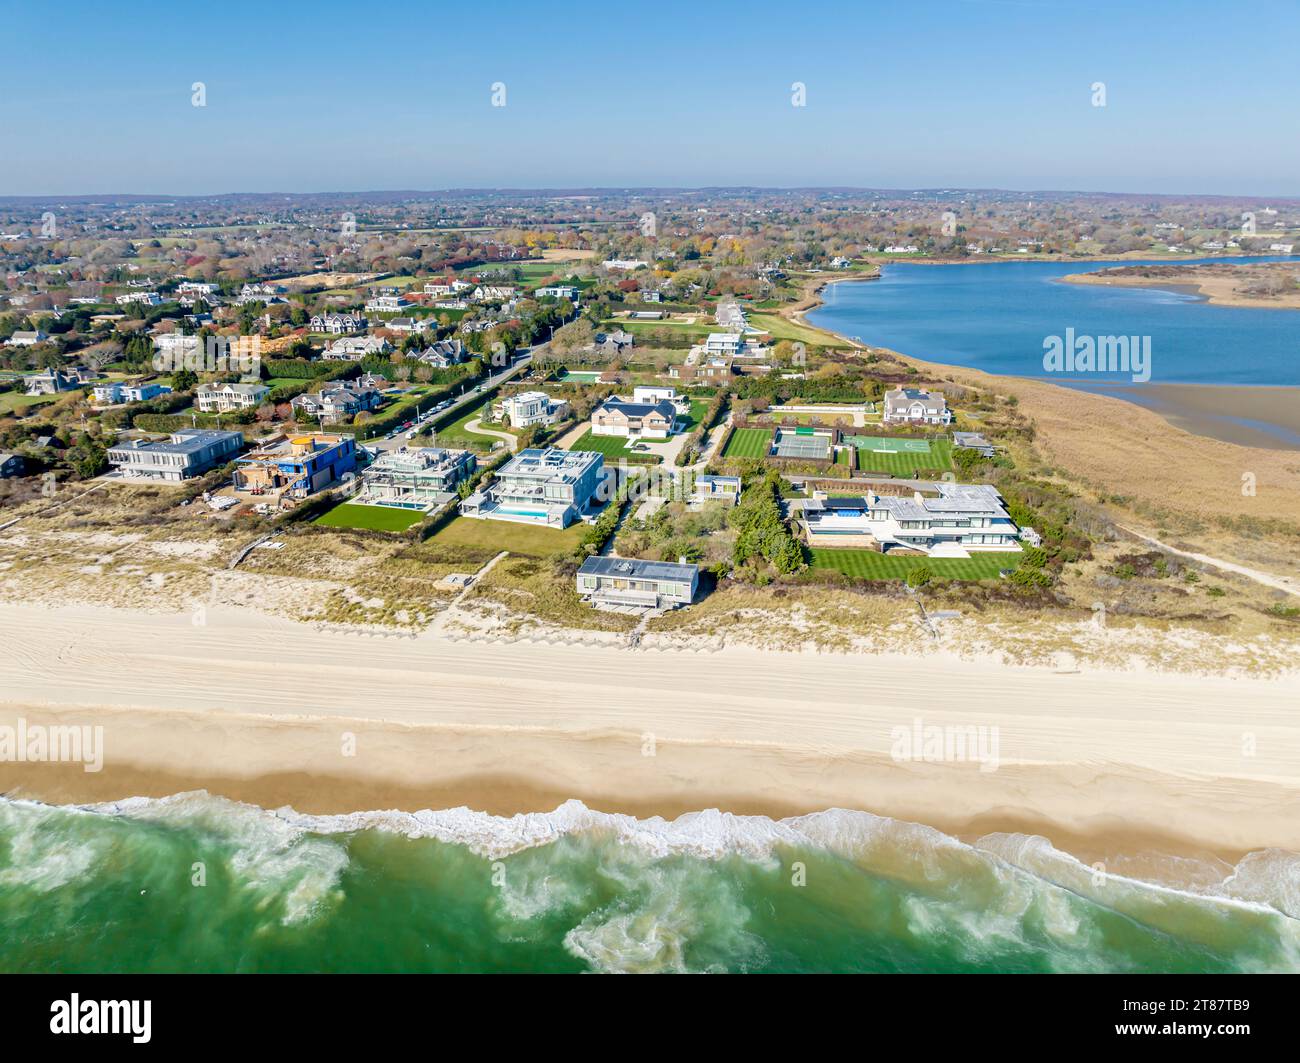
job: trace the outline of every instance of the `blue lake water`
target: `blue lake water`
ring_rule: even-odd
[[[1003,262],[960,265],[887,264],[879,281],[829,285],[823,294],[825,304],[807,315],[811,324],[922,359],[1003,374],[1039,377],[1065,383],[1084,380],[1100,384],[1132,381],[1133,373],[1050,373],[1044,370],[1044,340],[1053,336],[1124,336],[1151,337],[1150,383],[1300,385],[1300,311],[1212,306],[1198,296],[1173,290],[1118,288],[1061,283],[1059,277],[1113,266],[1168,263],[1116,262]],[[1276,257],[1196,259],[1189,262],[1279,261]]]

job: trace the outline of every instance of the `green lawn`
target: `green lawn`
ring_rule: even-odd
[[[354,528],[401,532],[425,518],[423,511],[378,506],[342,503],[318,517],[314,523],[325,526]]]
[[[830,335],[777,314],[751,313],[748,317],[749,324],[756,328],[765,332],[775,341],[786,340],[801,342],[811,346],[833,345],[836,341]]]
[[[974,580],[997,579],[1000,569],[1016,567],[1023,555],[1019,552],[977,553],[968,558],[929,558],[918,556],[887,555],[868,549],[831,549],[818,547],[812,549],[812,567],[834,569],[854,578],[874,580],[901,579],[913,568],[923,564],[937,577],[959,580]]]
[[[925,469],[952,470],[951,441],[944,439],[930,441],[928,453],[904,451],[893,453],[881,453],[866,447],[858,446],[858,469],[865,472],[878,471],[901,477],[912,477],[917,470]]]
[[[35,406],[54,401],[54,396],[46,395],[29,396],[22,392],[9,391],[11,392],[0,393],[0,414],[24,412]]]
[[[681,431],[688,432],[700,424],[707,412],[710,404],[707,400],[699,399],[690,399],[688,414],[679,418],[679,427]]]
[[[438,447],[477,449],[490,449],[499,441],[496,437],[468,430],[466,426],[469,422],[490,413],[489,402],[493,396],[484,396],[473,402],[453,421],[437,429],[435,433]],[[493,425],[494,430],[509,431],[499,425]]]
[[[753,428],[739,428],[734,430],[728,440],[723,453],[723,458],[761,458],[767,456],[773,435],[769,430]]]
[[[590,430],[568,448],[572,451],[593,451],[601,453],[608,459],[621,459],[630,463],[657,464],[662,461],[662,456],[648,452],[631,450],[626,446],[627,441],[625,437],[615,436],[596,435]]]
[[[457,517],[425,541],[427,546],[482,550],[490,550],[493,554],[507,549],[511,554],[541,558],[575,549],[586,527],[581,521],[563,530],[515,522],[463,517]]]

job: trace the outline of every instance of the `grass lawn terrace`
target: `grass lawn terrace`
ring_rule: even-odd
[[[728,440],[723,454],[723,458],[762,458],[767,456],[772,438],[772,432],[766,429],[748,428],[736,428]]]
[[[470,548],[477,550],[489,550],[494,554],[504,550],[514,555],[543,558],[559,552],[570,552],[575,549],[585,529],[585,525],[580,521],[563,530],[519,522],[460,517],[454,519],[425,541],[430,547]]]
[[[418,510],[349,503],[342,503],[318,517],[314,523],[324,526],[401,532],[425,518],[425,512]]]
[[[812,548],[812,567],[834,569],[853,578],[873,580],[903,579],[911,569],[923,565],[937,577],[958,580],[978,580],[997,579],[1000,570],[1016,567],[1024,555],[1020,552],[995,552],[977,553],[968,558],[930,558],[921,556],[889,555],[866,549]]]
[[[944,471],[953,469],[951,454],[952,448],[951,440],[937,439],[929,442],[928,452],[901,449],[901,445],[909,441],[895,441],[894,445],[900,445],[900,450],[892,453],[883,453],[865,446],[858,446],[857,462],[859,470],[886,472],[894,476],[911,477],[917,469],[936,469]],[[868,437],[878,442],[880,437]],[[845,439],[844,442],[852,443],[852,439]]]

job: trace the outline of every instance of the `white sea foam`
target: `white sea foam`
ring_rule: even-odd
[[[708,810],[684,814],[672,820],[598,812],[570,799],[551,812],[496,816],[463,807],[415,812],[371,811],[334,815],[306,815],[286,807],[272,811],[211,796],[200,791],[160,799],[138,798],[82,807],[83,811],[149,820],[204,824],[237,844],[239,871],[268,892],[286,895],[286,920],[305,918],[334,892],[347,859],[342,847],[319,836],[376,830],[463,846],[485,859],[499,859],[576,836],[613,841],[655,861],[679,853],[711,861],[734,855],[771,864],[781,850],[811,848],[829,851],[920,892],[921,898],[909,915],[920,926],[940,914],[925,907],[954,901],[946,916],[962,923],[957,913],[968,906],[984,914],[969,925],[971,950],[1010,944],[1028,923],[1062,946],[1086,949],[1094,930],[1066,895],[1051,895],[1056,889],[1159,926],[1178,901],[1186,902],[1170,918],[1185,933],[1187,907],[1248,912],[1292,922],[1300,917],[1300,856],[1274,849],[1250,854],[1216,883],[1199,863],[1195,883],[1185,888],[1110,873],[1097,880],[1092,869],[1039,836],[988,835],[971,846],[931,827],[839,808],[780,820]],[[542,880],[509,884],[504,900],[508,917],[521,919],[583,902],[566,887]],[[1285,950],[1300,955],[1300,927],[1282,929]],[[1208,940],[1219,921],[1211,914],[1204,931]]]
[[[0,869],[0,886],[19,886],[43,892],[50,892],[89,873],[102,859],[112,841],[106,837],[93,840],[58,831],[52,821],[59,814],[57,809],[2,801],[0,805],[0,835],[8,840],[8,854]]]

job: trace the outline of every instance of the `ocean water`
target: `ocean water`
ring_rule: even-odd
[[[1177,972],[1294,971],[1300,968],[1300,857],[1277,851],[1254,852],[1235,865],[1169,858],[1155,883],[1125,876],[1122,866],[1102,875],[1035,836],[991,835],[970,846],[927,827],[839,809],[781,821],[703,811],[669,822],[600,814],[573,800],[551,813],[502,818],[461,810],[310,817],[193,794],[73,808],[0,800],[0,970],[65,972],[282,971],[792,972],[1071,971]]]
[[[1094,373],[1070,378],[1043,370],[1044,340],[1073,328],[1077,336],[1128,336],[1151,337],[1151,382],[1245,385],[1300,385],[1300,315],[1299,311],[1213,306],[1195,294],[1171,290],[1091,286],[1058,282],[1062,276],[1143,262],[1111,262],[993,262],[963,265],[886,264],[878,281],[828,285],[823,294],[826,303],[808,314],[811,324],[925,360],[980,369],[991,373],[1039,377],[1062,383],[1084,379],[1099,383],[1131,382],[1131,374]],[[1214,262],[1281,261],[1279,255],[1250,258],[1218,258]]]

